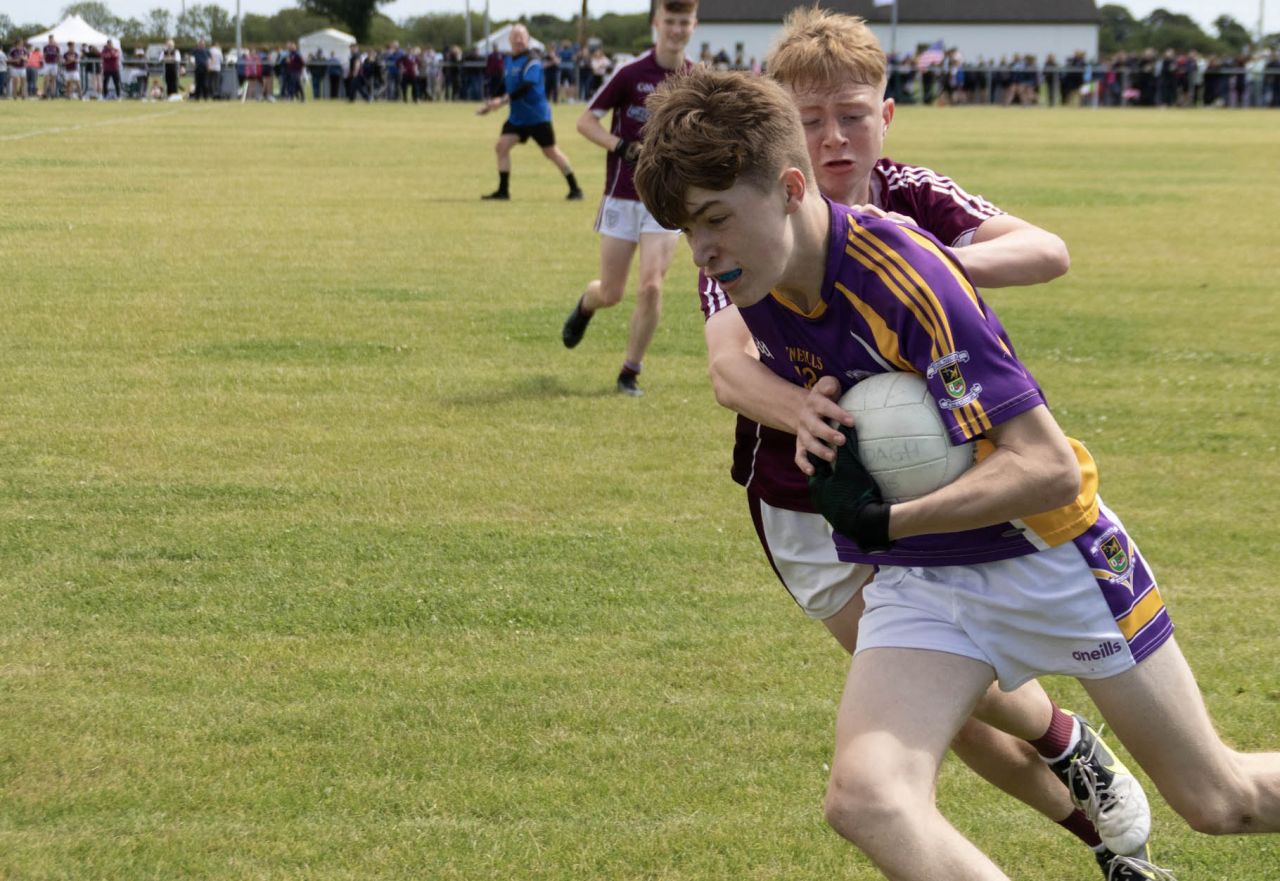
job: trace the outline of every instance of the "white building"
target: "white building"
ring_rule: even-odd
[[[892,6],[876,6],[872,0],[820,0],[819,5],[832,11],[864,17],[887,53],[895,51],[900,58],[942,39],[946,49],[957,48],[967,61],[996,60],[1029,53],[1041,61],[1052,52],[1060,62],[1079,50],[1096,59],[1101,16],[1095,0],[943,0],[898,0],[898,22],[895,35],[892,23]],[[753,57],[763,63],[787,13],[798,6],[812,4],[789,0],[700,0],[699,25],[687,54],[696,59],[706,47],[713,55],[724,50],[732,60],[749,64]]]

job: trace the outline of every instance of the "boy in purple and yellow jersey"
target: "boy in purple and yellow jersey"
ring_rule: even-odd
[[[839,532],[841,560],[878,566],[876,578],[863,590],[866,607],[840,708],[826,807],[828,821],[895,879],[1005,879],[1005,875],[945,820],[934,804],[934,785],[946,747],[993,680],[1008,690],[1043,672],[1075,676],[1174,809],[1199,831],[1217,834],[1280,831],[1280,753],[1238,755],[1219,740],[1173,632],[1147,563],[1116,517],[1099,501],[1094,463],[1085,447],[1063,434],[997,318],[975,290],[961,263],[932,237],[912,226],[823,200],[817,190],[799,114],[782,88],[768,80],[699,69],[666,81],[649,101],[650,120],[636,174],[637,189],[657,220],[686,233],[696,264],[719,283],[750,329],[765,367],[793,384],[809,385],[794,368],[819,363],[799,423],[839,422],[834,449],[818,433],[798,439],[796,463],[809,477],[814,504]],[[978,440],[979,462],[954,482],[916,500],[887,504],[856,456],[856,427],[834,398],[866,375],[903,370],[925,376],[955,439]],[[1168,878],[1164,871],[1138,860],[1133,877]],[[1063,756],[1069,781],[1082,773],[1083,757]]]
[[[632,175],[646,118],[645,100],[669,74],[692,67],[684,52],[696,26],[697,0],[661,0],[655,6],[651,22],[657,37],[654,48],[619,67],[596,94],[576,124],[580,134],[607,151],[605,193],[594,226],[600,237],[600,277],[589,282],[563,326],[561,339],[568,349],[578,345],[595,311],[616,306],[624,295],[631,263],[638,249],[640,274],[636,306],[630,321],[623,363],[616,381],[617,392],[640,397],[638,379],[644,357],[660,320],[663,282],[675,251],[677,236],[654,221],[635,192]],[[601,119],[611,112],[611,127],[606,131]]]
[[[884,138],[894,117],[894,101],[884,98],[887,60],[875,36],[861,19],[803,7],[790,14],[768,60],[768,68],[799,110],[808,152],[822,195],[872,214],[910,221],[952,246],[965,269],[987,287],[1045,282],[1067,271],[1066,245],[1056,236],[1004,212],[931,169],[901,164],[881,156]],[[860,592],[873,567],[839,559],[830,527],[812,505],[804,474],[794,465],[796,418],[803,408],[805,389],[779,378],[761,363],[746,324],[717,282],[704,274],[698,279],[710,373],[718,402],[739,413],[732,474],[744,487],[752,521],[769,565],[800,608],[823,623],[845,650],[854,651],[863,604]],[[1125,775],[1100,796],[1075,799],[1046,763],[1079,746],[1085,733],[1077,719],[1055,706],[1034,680],[1007,695],[993,686],[958,733],[951,749],[986,779],[1065,827],[1091,848],[1105,876],[1115,881],[1139,876],[1127,861],[1122,865],[1108,845],[1145,856],[1137,830],[1149,829],[1149,813],[1136,782]],[[1067,732],[1065,740],[1049,732]]]

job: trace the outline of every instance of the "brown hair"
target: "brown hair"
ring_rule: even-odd
[[[645,137],[633,179],[643,202],[656,219],[668,228],[679,228],[687,219],[686,194],[691,187],[723,192],[741,180],[767,191],[786,167],[800,168],[812,184],[813,176],[798,113],[785,92],[773,81],[739,72],[719,72],[700,65],[685,73],[669,76],[645,103],[650,116],[644,127]]]
[[[815,6],[795,8],[785,19],[783,30],[766,59],[766,69],[773,78],[792,89],[833,86],[853,82],[879,86],[886,78],[887,58],[878,40],[862,18],[830,12]]]
[[[661,11],[677,14],[695,14],[698,6],[698,0],[659,0],[654,6],[654,15],[656,15]]]

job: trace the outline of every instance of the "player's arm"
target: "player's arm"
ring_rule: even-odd
[[[722,406],[762,424],[811,439],[816,443],[836,443],[843,436],[827,424],[825,418],[838,418],[851,421],[851,417],[833,401],[827,400],[829,408],[809,410],[805,406],[808,394],[803,388],[780,378],[758,360],[750,333],[736,306],[731,305],[712,314],[703,325],[708,354],[708,369],[716,400]]]
[[[805,462],[813,503],[834,528],[866,550],[887,550],[894,541],[916,535],[959,532],[1016,520],[1068,505],[1078,497],[1082,480],[1079,464],[1070,445],[1046,407],[1042,403],[987,431],[986,436],[995,446],[994,451],[952,483],[916,500],[886,504],[878,487],[856,456],[856,436],[852,434],[834,455],[835,468],[815,458]]]
[[[593,108],[589,107],[579,116],[576,125],[577,131],[588,140],[608,151],[612,151],[621,139],[607,130],[601,122],[601,118]]]
[[[928,495],[889,506],[889,537],[894,540],[915,535],[963,531],[1015,520],[1068,505],[1080,494],[1081,470],[1072,447],[1047,407],[1041,404],[989,429],[984,435],[996,446],[993,452],[953,482]]]
[[[977,286],[990,288],[1044,283],[1065,274],[1070,267],[1070,257],[1064,241],[1058,236],[1019,218],[1006,214],[988,218],[977,229],[970,244],[952,249]]]

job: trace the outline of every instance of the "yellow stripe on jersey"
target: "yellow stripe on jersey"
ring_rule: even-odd
[[[1096,464],[1088,450],[1076,439],[1068,438],[1079,464],[1081,475],[1081,489],[1076,499],[1071,503],[1055,510],[1023,518],[1022,521],[1040,537],[1047,546],[1054,547],[1076,538],[1096,522],[1099,514],[1098,490],[1098,474]]]
[[[910,296],[932,317],[930,322],[944,354],[955,351],[954,341],[945,312],[928,284],[908,260],[865,227],[859,225],[851,218],[849,224],[849,238],[851,242],[864,242],[872,253],[878,253],[891,264],[899,269],[898,276],[906,276],[902,280],[903,289]],[[940,257],[940,252],[934,252]]]
[[[1152,585],[1151,589],[1132,607],[1128,613],[1117,620],[1117,625],[1127,641],[1130,641],[1165,608],[1158,586]]]
[[[932,323],[929,316],[910,295],[906,293],[891,274],[891,268],[873,252],[869,254],[867,246],[862,243],[851,242],[846,248],[846,253],[880,278],[886,287],[913,315],[919,324],[925,329],[932,341],[930,360],[935,361],[951,350],[941,348],[937,329]]]
[[[811,312],[805,312],[798,306],[785,297],[780,295],[775,291],[771,291],[770,296],[778,303],[786,308],[807,319],[815,320],[821,317],[825,313],[827,306],[826,302],[820,299],[817,305]]]
[[[874,342],[882,358],[901,370],[908,372],[917,372],[916,368],[901,356],[898,336],[870,306],[842,284],[837,281],[836,288],[850,303],[867,324],[872,332]]]
[[[940,258],[976,307],[985,320],[986,315],[977,292],[955,261],[951,260],[940,254]],[[940,253],[935,243],[915,230],[905,227],[904,228],[908,235],[920,245],[935,253]],[[997,337],[999,343],[1007,356],[1012,357],[1012,353],[1004,340]]]
[[[894,294],[909,308],[929,333],[934,342],[932,361],[957,350],[947,316],[932,289],[911,264],[898,252],[851,217],[847,252],[877,273]],[[975,401],[956,410],[956,417],[967,437],[972,438],[991,428],[992,423],[979,401]],[[939,260],[959,279],[978,312],[982,315],[975,291],[946,255],[927,239],[917,235],[912,236],[926,246],[929,253]],[[854,248],[869,255],[877,265],[884,266],[887,260],[897,285],[891,283],[888,277],[854,252]]]
[[[903,226],[904,232],[921,247],[936,255],[951,273],[971,302],[985,318],[980,300],[976,291],[955,261],[939,250],[935,242],[909,226]]]

